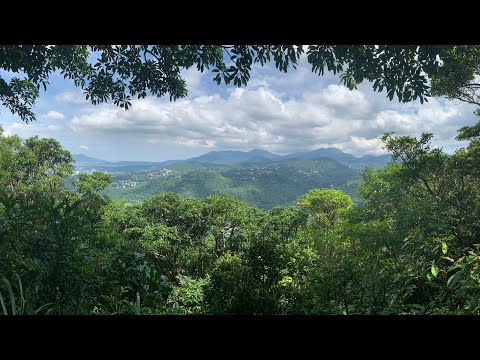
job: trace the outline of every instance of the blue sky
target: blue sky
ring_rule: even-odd
[[[422,132],[431,132],[435,135],[433,144],[449,152],[466,144],[453,141],[458,128],[476,123],[473,106],[438,98],[432,98],[422,105],[418,102],[399,104],[397,100],[389,101],[385,92],[375,94],[368,83],[361,84],[357,90],[350,91],[341,84],[338,77],[328,73],[322,77],[312,73],[304,56],[297,69],[286,74],[278,72],[272,63],[264,67],[254,66],[248,87],[239,89],[233,86],[217,86],[211,73],[199,73],[195,68],[183,72],[189,92],[188,98],[171,102],[166,98],[149,97],[133,101],[133,106],[128,112],[111,104],[92,105],[75,85],[57,74],[53,74],[46,92],[42,91],[34,109],[37,116],[37,122],[26,124],[0,105],[0,122],[6,134],[17,134],[24,138],[35,135],[54,138],[74,154],[79,153],[112,161],[129,160],[161,161],[169,159],[180,159],[199,155],[212,150],[248,150],[259,148],[282,154],[312,150],[322,147],[336,147],[354,155],[383,154],[379,137],[386,131],[394,131],[400,135],[418,135]],[[8,79],[10,75],[0,71],[0,76]]]

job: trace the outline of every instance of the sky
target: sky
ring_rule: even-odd
[[[368,82],[351,91],[341,84],[339,77],[330,73],[320,76],[311,72],[311,68],[303,55],[296,70],[292,69],[286,74],[278,71],[272,63],[262,67],[254,64],[248,86],[240,89],[232,85],[218,85],[212,80],[215,74],[198,72],[195,68],[183,71],[182,75],[187,83],[188,97],[170,103],[168,97],[150,97],[132,101],[133,107],[126,111],[112,104],[92,105],[72,82],[57,74],[53,74],[46,92],[42,91],[34,109],[38,120],[27,124],[0,105],[0,122],[6,134],[16,134],[24,138],[37,135],[56,139],[70,152],[113,161],[129,160],[160,161],[193,157],[214,150],[238,150],[247,151],[257,148],[281,154],[313,150],[324,147],[336,147],[355,156],[384,154],[380,137],[387,131],[393,131],[398,135],[418,136],[423,132],[434,133],[433,145],[449,153],[466,144],[454,140],[458,128],[477,123],[474,106],[441,98],[431,98],[423,105],[418,101],[404,104],[386,97],[386,92],[376,93]],[[0,76],[8,79],[10,75],[0,70]]]

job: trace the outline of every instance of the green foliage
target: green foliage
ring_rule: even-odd
[[[49,311],[48,308],[51,304],[45,304],[36,309],[36,310],[29,313],[24,295],[22,282],[18,274],[15,274],[17,280],[16,287],[19,295],[15,295],[14,287],[13,287],[8,279],[4,277],[2,286],[0,286],[0,302],[2,309],[4,315],[36,315],[46,311],[45,310]],[[5,286],[8,292],[8,297],[4,298],[1,291]],[[10,314],[8,305],[10,305]]]
[[[240,257],[226,253],[216,261],[215,266],[210,275],[210,284],[205,293],[207,303],[209,304],[209,311],[216,314],[250,314],[255,313],[255,305],[254,280],[249,267]]]
[[[169,95],[170,101],[187,96],[186,83],[180,74],[182,70],[195,66],[200,73],[210,69],[216,83],[232,84],[239,87],[247,85],[253,64],[259,64],[263,66],[272,60],[279,71],[287,72],[290,67],[296,68],[300,55],[305,52],[313,72],[323,75],[326,69],[340,75],[341,81],[351,89],[365,80],[372,81],[374,90],[382,92],[384,88],[391,101],[396,94],[400,101],[407,102],[418,98],[422,103],[429,94],[428,79],[438,74],[441,59],[445,62],[446,71],[449,75],[450,64],[456,64],[461,56],[472,51],[470,47],[452,46],[336,45],[311,45],[305,48],[301,45],[131,45],[1,45],[0,50],[0,68],[22,76],[12,78],[9,83],[0,77],[0,102],[26,122],[36,119],[31,109],[39,93],[39,88],[47,89],[51,73],[57,71],[83,90],[86,99],[95,104],[111,101],[122,108],[129,109],[133,98],[144,98],[149,94],[157,96]],[[468,70],[472,62],[465,61]],[[91,53],[97,58],[90,62]]]
[[[471,131],[468,146],[450,155],[429,146],[433,135],[423,134],[419,139],[387,133],[382,139],[395,161],[380,169],[365,168],[358,194],[361,199],[356,205],[342,190],[314,188],[298,197],[295,206],[275,206],[266,213],[227,194],[210,194],[200,199],[169,192],[158,193],[138,204],[115,201],[99,194],[110,183],[110,176],[100,173],[78,176],[74,181],[78,191],[66,189],[64,177],[71,175],[71,156],[53,140],[33,138],[23,140],[16,136],[0,136],[0,143],[0,312],[6,314],[330,314],[480,314],[480,259],[478,239],[480,232],[480,139]],[[332,162],[292,161],[275,163],[271,169],[291,169],[292,173],[307,172],[311,164],[321,164],[327,171]],[[231,174],[230,182],[242,181]],[[311,176],[325,176],[319,172]],[[228,168],[220,171],[238,171]]]
[[[380,45],[352,46],[344,45],[332,46],[317,45],[309,47],[307,53],[309,62],[312,66],[313,71],[323,75],[325,67],[334,73],[342,72],[341,77],[343,83],[351,89],[364,80],[373,81],[373,89],[380,92],[385,88],[390,101],[396,95],[400,101],[407,102],[419,98],[421,102],[425,100],[424,96],[429,93],[426,77],[435,75],[438,70],[439,64],[437,57],[443,58],[444,53],[453,47],[446,46],[402,46]]]
[[[297,199],[306,192],[316,187],[333,187],[341,189],[354,196],[359,177],[359,174],[334,160],[328,159],[290,159],[271,164],[259,164],[252,167],[234,166],[207,166],[196,163],[181,163],[172,165],[167,168],[175,170],[175,174],[165,177],[149,177],[149,173],[138,173],[127,178],[123,176],[115,176],[116,180],[125,179],[137,181],[138,186],[124,189],[118,188],[108,188],[104,193],[116,199],[123,199],[133,202],[140,202],[160,192],[173,192],[181,195],[202,198],[215,194],[221,194],[230,195],[264,210],[268,210],[279,205],[289,206],[294,204]]]
[[[3,280],[6,286],[8,291],[11,309],[11,314],[13,315],[17,315],[17,307],[14,293],[11,285],[7,278],[3,278]],[[23,296],[23,290],[20,278],[18,278],[19,283],[20,297],[21,304],[19,306],[18,313],[22,313],[24,309],[25,305],[25,300]],[[0,291],[0,301],[2,306],[3,314],[4,315],[9,315],[5,301]]]
[[[197,280],[186,276],[178,276],[178,286],[174,286],[167,300],[167,306],[171,309],[171,313],[178,314],[185,314],[192,315],[205,313],[204,289],[209,283],[209,277],[202,279],[201,278]]]
[[[40,139],[36,136],[23,140],[19,137],[15,135],[13,136],[0,136],[0,167],[2,170],[0,173],[0,184],[7,193],[13,196],[27,195],[33,197],[38,193],[47,191],[52,192],[62,186],[64,182],[64,177],[72,174],[72,159],[69,152],[62,149],[58,141],[51,139]]]
[[[461,101],[473,104],[480,105],[480,98],[477,92],[480,86],[478,79],[480,72],[480,46],[476,45],[464,46],[456,46],[446,51],[442,57],[443,65],[439,68],[437,73],[432,79],[432,90],[431,92],[433,96],[444,96],[448,99]]]
[[[79,174],[77,178],[73,182],[74,186],[78,188],[79,192],[83,194],[88,194],[97,193],[103,190],[110,185],[111,181],[111,175],[99,172],[94,172],[90,174]]]
[[[313,189],[305,195],[298,201],[298,205],[305,209],[310,213],[311,213],[316,222],[320,223],[327,226],[336,226],[341,215],[347,210],[353,206],[353,203],[350,197],[341,191],[332,189]]]
[[[354,205],[350,197],[338,189],[321,189],[326,183],[349,190],[355,183],[354,172],[334,161],[290,160],[247,167],[175,164],[179,182],[170,178],[140,187],[150,197],[136,205],[113,200],[98,193],[107,189],[111,176],[98,172],[80,175],[72,181],[78,191],[66,189],[65,178],[72,175],[72,156],[54,140],[4,135],[0,127],[0,306],[3,314],[299,314],[480,314],[480,129],[480,124],[459,129],[458,139],[470,142],[451,156],[430,145],[433,134],[422,134],[419,139],[386,133],[383,140],[394,161],[381,170],[365,169],[358,194],[362,201]],[[272,61],[281,72],[295,66],[304,49],[300,46],[126,46],[32,46],[0,46],[0,68],[19,74],[8,83],[0,78],[0,101],[27,122],[34,119],[31,109],[41,87],[46,89],[50,73],[57,71],[83,89],[86,97],[96,104],[110,100],[128,110],[132,96],[170,95],[171,100],[187,95],[180,70],[196,66],[199,71],[212,70],[215,82],[244,86],[250,78],[251,64]],[[400,101],[421,100],[430,93],[426,80],[432,78],[432,94],[478,105],[479,46],[309,46],[305,51],[314,72],[334,71],[350,89],[367,79],[378,92],[385,89],[390,100],[396,95]],[[264,212],[241,201],[231,195],[271,210]],[[90,50],[99,55],[96,61],[88,62]],[[286,187],[295,187],[299,192],[286,192]]]

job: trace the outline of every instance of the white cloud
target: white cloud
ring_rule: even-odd
[[[346,144],[341,144],[339,148],[348,153],[352,153],[359,152],[365,154],[375,155],[379,155],[385,153],[385,152],[382,148],[383,143],[381,142],[380,138],[367,139],[363,137],[351,136],[350,138],[351,142]]]
[[[174,144],[199,149],[235,149],[246,150],[257,147],[280,153],[310,150],[326,146],[334,146],[356,155],[384,153],[379,139],[385,131],[394,131],[399,134],[418,135],[422,132],[433,132],[441,140],[452,140],[455,135],[455,130],[466,123],[471,110],[464,106],[456,107],[450,103],[433,99],[423,105],[408,104],[407,112],[402,112],[402,106],[395,105],[388,108],[373,101],[372,94],[359,90],[351,91],[342,85],[331,84],[324,88],[304,91],[300,98],[283,99],[274,91],[261,87],[254,89],[234,89],[225,98],[216,94],[171,102],[151,97],[134,101],[131,110],[125,111],[112,105],[103,105],[72,119],[70,128],[78,134],[88,134],[98,132],[112,136],[140,136],[149,144]]]
[[[62,113],[54,110],[50,110],[48,113],[41,116],[43,119],[52,120],[63,120],[65,117],[66,116]]]
[[[5,127],[5,133],[9,135],[16,134],[23,138],[28,138],[37,135],[40,137],[53,138],[57,138],[63,134],[61,130],[65,130],[65,127],[61,126],[48,124],[39,122],[33,122],[28,124],[21,122],[14,122],[9,125]]]
[[[54,99],[59,102],[63,103],[80,104],[84,104],[89,103],[85,98],[85,96],[81,90],[80,89],[76,89],[74,90],[68,90],[54,96]]]
[[[472,116],[470,106],[463,104],[459,106],[432,98],[428,103],[417,106],[416,111],[403,113],[397,110],[387,110],[379,111],[375,116],[375,123],[372,123],[375,128],[393,131],[400,135],[413,135],[417,136],[424,132],[429,132],[434,134],[437,139],[445,140],[454,137],[456,129],[471,122]]]
[[[90,148],[88,146],[82,145],[78,147],[82,150],[87,150]]]

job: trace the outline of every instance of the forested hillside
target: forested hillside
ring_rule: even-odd
[[[332,187],[341,189],[354,196],[356,188],[361,181],[359,173],[333,160],[325,158],[306,160],[294,159],[265,164],[245,163],[234,165],[215,165],[206,163],[190,162],[183,162],[174,164],[167,167],[169,173],[131,173],[112,176],[113,183],[128,184],[135,180],[135,186],[121,187],[109,187],[103,192],[113,198],[126,200],[132,202],[138,202],[160,192],[173,192],[185,196],[200,198],[215,194],[233,195],[240,200],[264,210],[268,210],[277,205],[292,205],[301,195],[310,190],[317,187],[324,188]]]
[[[356,157],[335,148],[324,148],[309,152],[280,155],[263,150],[255,149],[247,152],[241,151],[213,151],[200,156],[183,160],[170,160],[162,162],[136,162],[132,161],[110,162],[88,157],[82,154],[74,155],[76,173],[103,171],[112,174],[112,185],[102,193],[117,199],[137,203],[159,192],[174,192],[184,196],[191,196],[199,198],[215,194],[231,195],[263,210],[269,210],[275,206],[281,205],[290,206],[305,192],[318,187],[325,188],[334,187],[344,191],[357,202],[356,190],[361,181],[361,173],[365,167],[379,168],[385,166],[391,159],[390,155]]]

